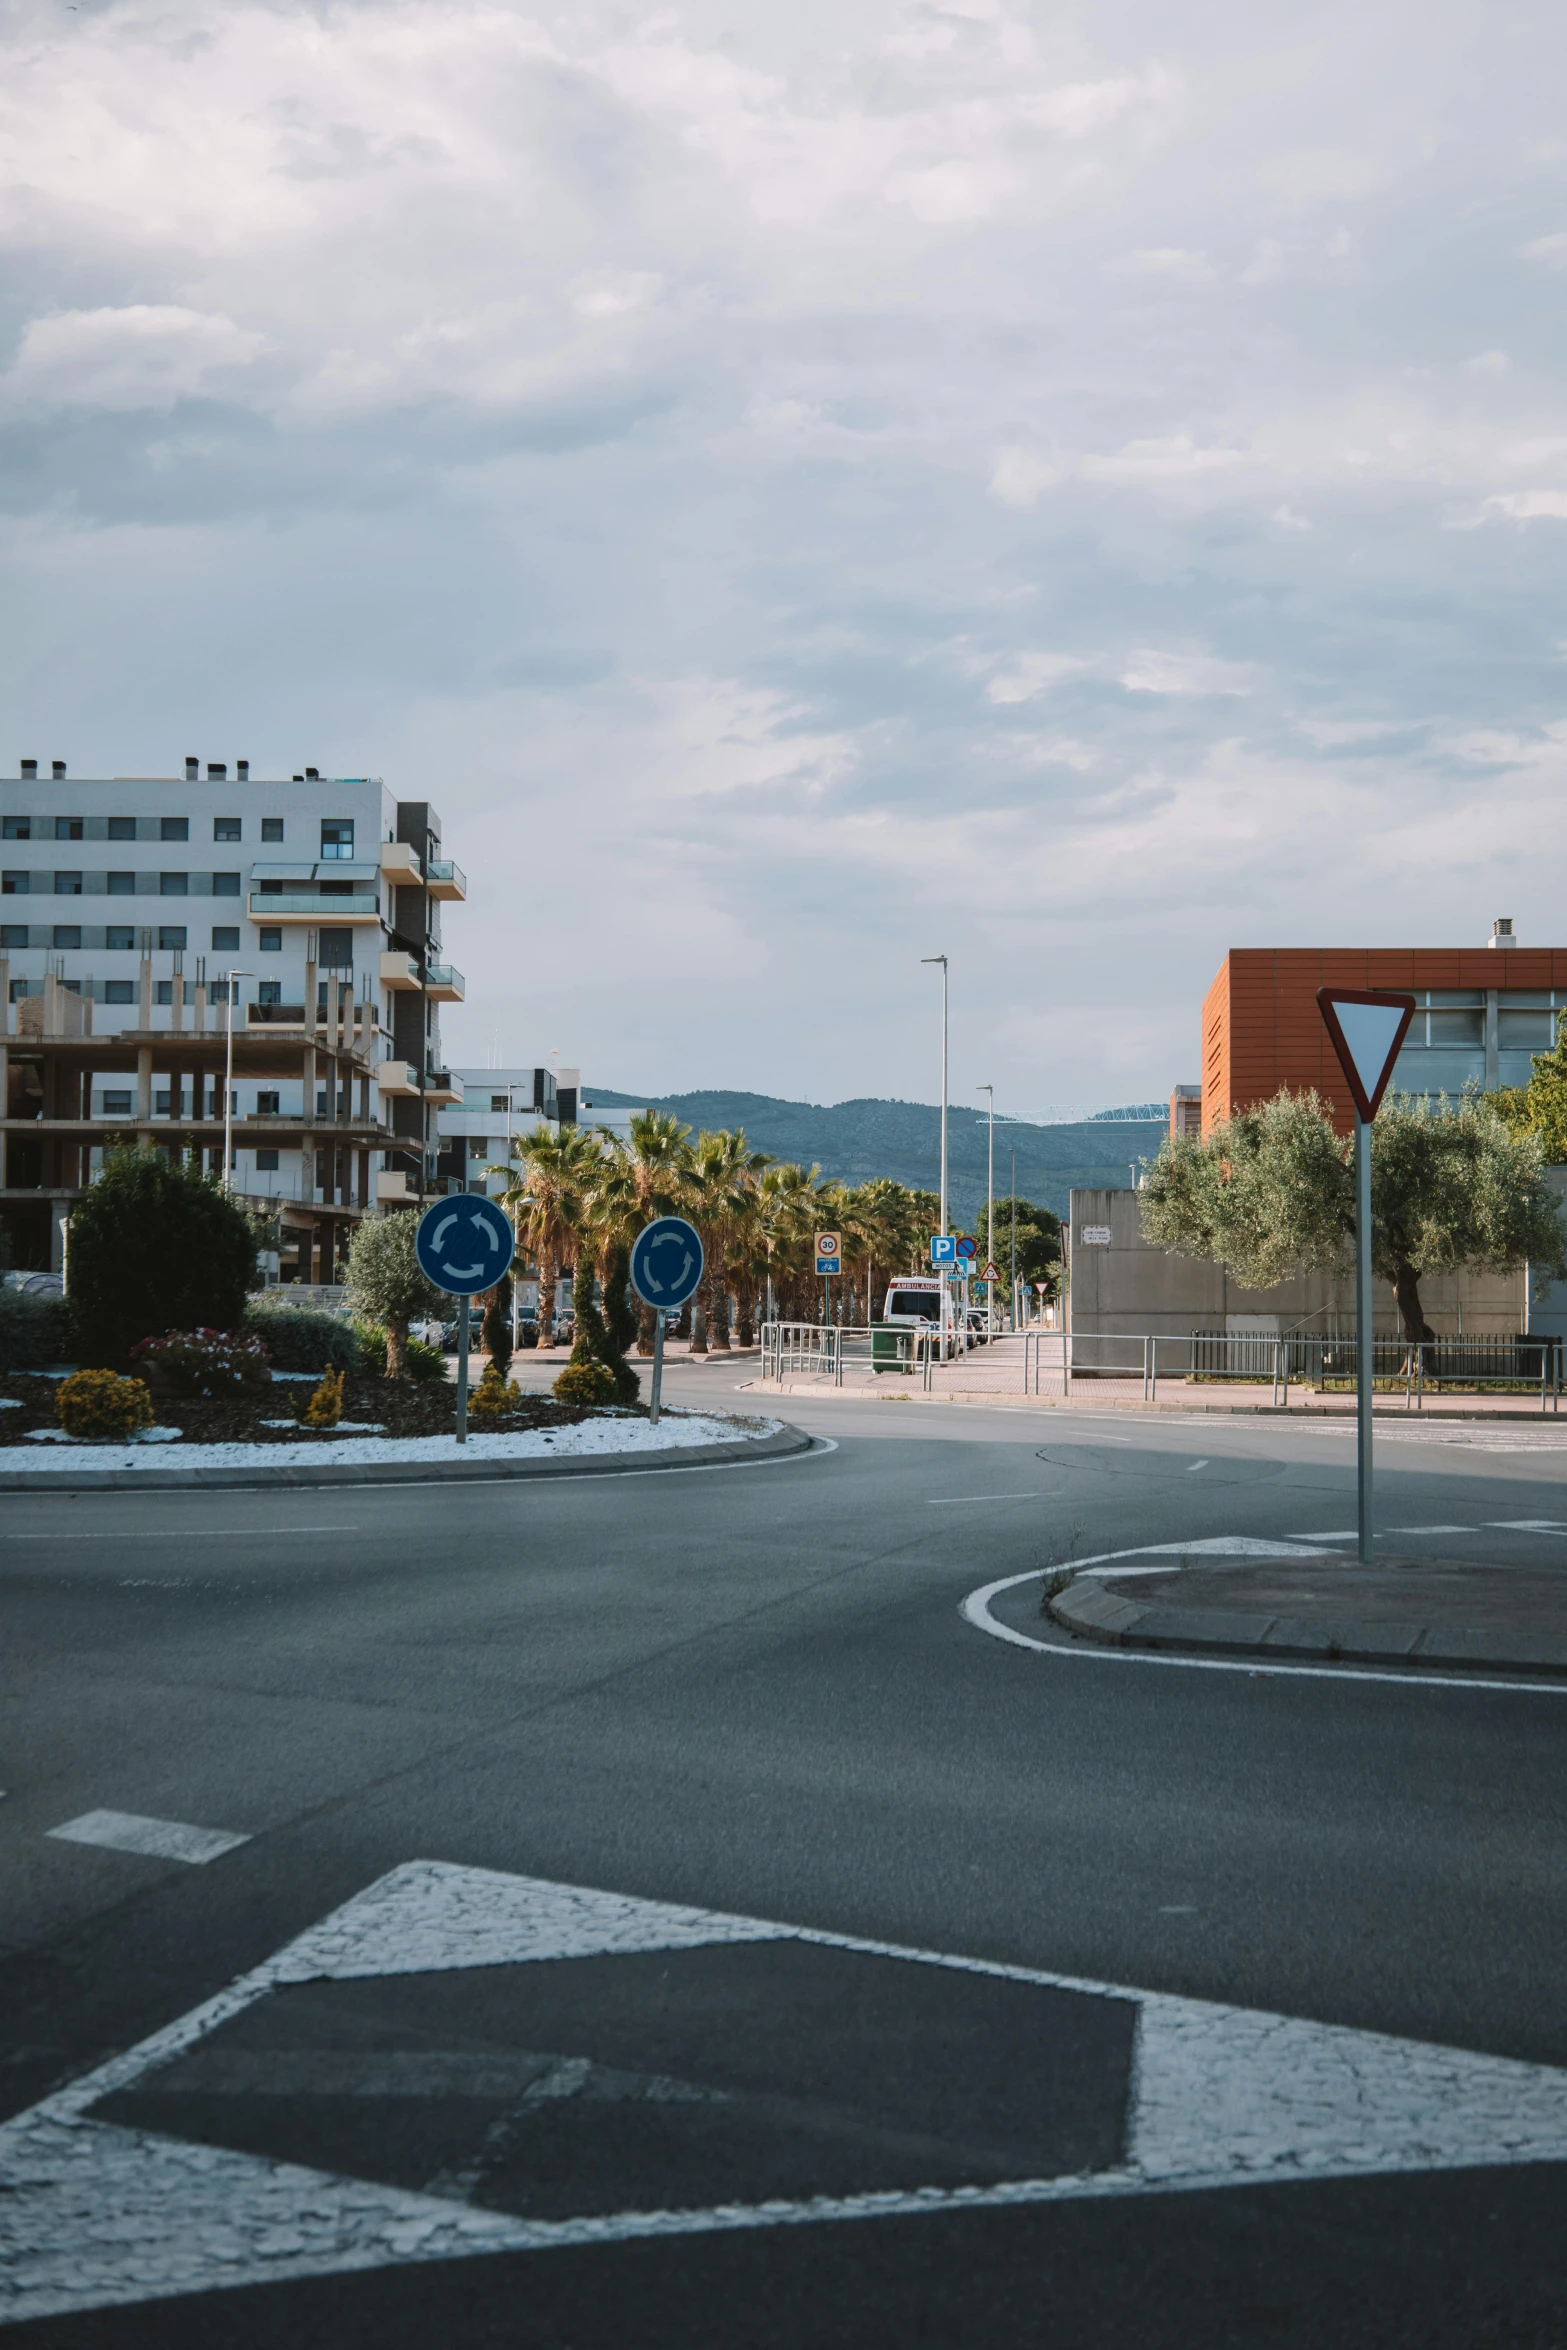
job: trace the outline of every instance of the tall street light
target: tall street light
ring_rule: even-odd
[[[948,1227],[948,957],[944,954],[920,959],[923,965],[941,965],[942,975],[941,1107],[940,1112],[940,1202],[939,1219],[941,1232],[945,1236]]]
[[[247,972],[231,969],[225,973],[226,1003],[226,1049],[224,1103],[224,1188],[226,1195],[232,1191],[233,1059],[233,1016],[236,981],[253,975]]]
[[[989,1113],[988,1126],[987,1218],[986,1231],[986,1263],[994,1261],[994,1086],[989,1084],[980,1084],[974,1089],[987,1092]]]

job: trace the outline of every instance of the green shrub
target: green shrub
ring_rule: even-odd
[[[448,1301],[428,1280],[418,1262],[415,1241],[420,1219],[418,1211],[412,1209],[385,1216],[364,1219],[355,1229],[350,1246],[347,1287],[349,1300],[358,1312],[385,1329],[387,1336],[387,1377],[407,1376],[406,1352],[410,1321],[441,1311]]]
[[[246,1215],[211,1178],[157,1150],[111,1149],[101,1173],[80,1198],[71,1216],[69,1233],[70,1303],[82,1354],[97,1363],[122,1364],[137,1341],[168,1329],[235,1328],[242,1324],[256,1264],[255,1246]]]
[[[324,1372],[320,1383],[314,1392],[304,1414],[304,1423],[318,1429],[329,1428],[336,1425],[341,1416],[343,1404],[343,1370],[328,1367]]]
[[[154,1424],[153,1404],[146,1384],[138,1378],[121,1377],[106,1369],[80,1370],[62,1382],[56,1396],[56,1414],[67,1434],[82,1438],[116,1437],[126,1440],[135,1429]]]
[[[498,1418],[513,1412],[521,1403],[521,1393],[514,1383],[509,1383],[499,1364],[492,1358],[487,1365],[478,1387],[468,1402],[470,1414],[492,1418]]]
[[[363,1377],[380,1377],[386,1375],[387,1337],[385,1330],[374,1324],[356,1323],[353,1327],[358,1349],[358,1370]],[[445,1358],[440,1349],[411,1336],[405,1344],[405,1375],[417,1382],[442,1382],[446,1376]]]
[[[76,1343],[68,1302],[59,1296],[30,1294],[10,1287],[0,1288],[0,1374],[52,1367],[75,1357]]]
[[[480,1337],[482,1345],[491,1362],[498,1365],[503,1378],[509,1369],[512,1353],[512,1281],[506,1275],[491,1293],[482,1318]]]
[[[282,1302],[277,1290],[251,1302],[244,1319],[244,1327],[262,1339],[273,1367],[278,1370],[320,1372],[325,1365],[355,1372],[359,1366],[359,1341],[352,1325],[327,1310]]]
[[[162,1337],[144,1340],[131,1350],[131,1361],[138,1375],[159,1375],[182,1392],[207,1397],[264,1390],[270,1381],[267,1347],[255,1332],[228,1333],[204,1329],[192,1332],[170,1332]]]
[[[608,1405],[616,1400],[617,1383],[613,1373],[602,1363],[590,1361],[570,1361],[554,1381],[552,1391],[556,1399],[571,1405],[582,1406]]]

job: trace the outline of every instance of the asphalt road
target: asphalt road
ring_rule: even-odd
[[[836,1447],[774,1466],[523,1484],[9,1501],[0,1533],[0,2000],[10,2116],[163,2029],[409,1862],[452,1863],[434,1928],[411,1881],[360,1974],[272,1986],[195,2048],[97,2097],[93,2119],[239,2157],[223,2216],[243,2279],[286,2272],[302,2221],[268,2237],[250,2182],[280,2162],[575,2235],[414,2264],[368,2253],[361,2271],[182,2293],[153,2249],[137,2299],[18,2323],[12,2339],[89,2345],[539,2343],[1552,2345],[1567,2343],[1567,2163],[1501,2163],[1468,2087],[1441,2091],[1442,2166],[1381,2170],[1373,2115],[1365,2176],[1247,2178],[1142,2195],[1107,2193],[1185,1998],[1542,2067],[1567,2067],[1567,1695],[1194,1670],[1011,1649],[961,1618],[969,1591],[1023,1568],[1150,1542],[1323,1534],[1351,1522],[1352,1439],[1328,1428],[790,1399],[788,1413]],[[1379,1515],[1432,1553],[1567,1567],[1567,1428],[1392,1431],[1379,1445]],[[1224,2136],[1226,2099],[1268,2037],[1224,2016],[1168,2093],[1158,2127]],[[50,1833],[100,1811],[246,1838],[200,1865]],[[648,2236],[600,2223],[623,2210],[768,2205],[793,2222]],[[570,1927],[520,1878],[637,1897]],[[1386,2067],[1394,2107],[1412,2058],[1322,2034],[1356,2081]],[[808,1929],[805,1940],[665,1921],[641,1901]],[[1496,2072],[1500,2110],[1547,2109],[1567,2081]],[[675,1399],[728,1400],[739,1372],[720,1364],[671,1376]],[[1069,2199],[983,2202],[999,2182],[1086,2179]],[[120,2189],[105,2172],[65,2264],[81,2263]],[[927,1963],[931,1953],[1072,1979],[1056,1987]],[[480,1967],[461,1936],[499,1934]]]

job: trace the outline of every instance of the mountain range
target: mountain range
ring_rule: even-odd
[[[671,1112],[694,1130],[743,1128],[752,1144],[777,1160],[818,1166],[822,1175],[856,1185],[883,1175],[913,1188],[935,1191],[939,1186],[940,1116],[938,1105],[865,1097],[825,1106],[718,1088],[655,1098],[590,1085],[584,1088],[582,1118],[590,1122],[593,1108],[650,1108]],[[1155,1155],[1168,1129],[1167,1116],[1145,1104],[1072,1123],[1045,1125],[996,1119],[995,1180],[998,1199],[1010,1192],[1015,1151],[1017,1195],[1065,1216],[1072,1187],[1128,1187],[1133,1163]],[[948,1115],[949,1193],[954,1222],[970,1227],[984,1203],[987,1179],[987,1116],[965,1106],[951,1105]]]

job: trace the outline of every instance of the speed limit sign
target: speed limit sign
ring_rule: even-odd
[[[841,1236],[835,1232],[826,1232],[816,1235],[816,1270],[819,1275],[837,1274],[841,1269]]]

